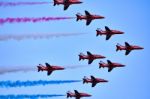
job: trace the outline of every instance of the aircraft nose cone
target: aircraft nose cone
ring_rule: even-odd
[[[93,95],[87,94],[88,97],[91,97]]]
[[[121,64],[122,67],[125,67],[125,65]]]
[[[66,68],[61,67],[63,68],[59,68],[60,70],[64,70]]]
[[[106,18],[104,16],[100,16],[101,20],[102,19]]]
[[[124,32],[120,32],[120,34],[124,34]]]
[[[139,47],[139,49],[145,49],[143,47]]]
[[[108,80],[104,80],[104,82],[108,82]]]
[[[102,58],[107,58],[104,56],[102,56]]]

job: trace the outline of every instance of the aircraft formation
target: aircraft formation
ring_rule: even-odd
[[[100,19],[104,19],[105,17],[100,15],[96,15],[89,13],[86,9],[85,11],[85,15],[82,15],[79,13],[76,14],[76,21],[83,20],[85,19],[87,27],[93,20]],[[107,26],[105,26],[105,30],[102,30],[98,28],[96,31],[96,36],[100,36],[104,35],[106,36],[106,40],[109,40],[113,35],[124,34],[124,32],[119,30],[113,30],[111,29]],[[88,60],[88,63],[89,65],[92,64],[93,61],[97,59],[102,59],[106,58],[105,56],[98,54],[93,54],[89,51],[87,51],[87,55],[81,53],[77,56],[79,56],[79,61],[84,60]],[[138,50],[145,49],[139,46],[131,45],[129,43],[125,42],[125,46],[123,46],[119,44],[116,45],[116,51],[126,50],[125,55],[127,55],[133,50]],[[108,68],[108,72],[110,72],[115,68],[124,67],[126,66],[120,63],[111,62],[110,60],[107,60],[107,63],[105,63],[102,61],[100,61],[99,66],[99,68]],[[92,75],[91,74],[91,78],[87,78],[85,75],[83,79],[83,84],[87,83],[91,83],[93,85],[90,87],[94,87],[99,83],[106,83],[109,81],[101,78],[97,78]],[[84,3],[78,0],[54,0],[54,6],[57,5],[64,5],[64,10],[67,10],[70,5],[75,4],[79,4]],[[36,66],[38,67],[38,71],[47,71],[47,75],[49,75],[55,70],[64,70],[64,68],[60,66],[55,67],[50,65],[47,63],[46,62],[46,67],[41,66],[43,65]],[[76,90],[74,90],[74,93],[69,91],[67,93],[67,98],[70,98],[74,97],[75,99],[79,99],[83,97],[91,97],[92,95],[85,93],[79,92]]]
[[[100,15],[96,15],[92,14],[86,10],[85,11],[85,15],[82,15],[79,13],[76,14],[76,21],[83,20],[85,20],[87,26],[90,25],[93,20],[100,19],[104,19],[105,17]],[[105,30],[102,30],[98,28],[96,31],[96,36],[100,36],[104,35],[106,36],[106,40],[110,40],[110,38],[114,35],[123,34],[125,33],[119,30],[113,30],[111,29],[107,26],[105,26]],[[106,57],[106,56],[99,54],[94,54],[89,51],[87,51],[87,55],[86,55],[82,53],[79,54],[79,61],[83,60],[87,60],[88,61],[88,65],[92,64],[94,60],[99,59],[99,60],[107,58]],[[65,70],[66,69],[62,66],[57,66],[48,64],[50,63],[45,63],[45,66],[41,64],[40,63],[37,67],[37,71],[39,72],[42,71],[46,71],[48,76],[50,76],[51,75],[53,71],[61,70]],[[129,55],[131,51],[136,50],[141,50],[145,48],[135,45],[131,45],[127,42],[125,42],[125,46],[123,46],[118,43],[116,46],[116,51],[120,51],[125,50],[125,55]],[[114,68],[125,67],[125,65],[120,63],[113,62],[109,60],[107,60],[107,63],[104,63],[102,60],[97,66],[100,68],[98,69],[104,68],[108,68],[108,72],[111,72]],[[108,80],[103,79],[101,78],[97,78],[92,75],[88,79],[85,75],[83,79],[82,78],[83,84],[90,83],[91,83],[91,87],[95,87],[98,83],[108,83]],[[64,10],[66,10],[68,9],[70,5],[80,4],[84,3],[78,0],[54,0],[54,6],[58,5],[62,5],[64,6]],[[89,97],[93,96],[87,93],[79,92],[77,90],[73,90],[75,91],[73,92],[68,91],[66,95],[68,99],[74,97],[75,99],[79,99],[83,97]]]

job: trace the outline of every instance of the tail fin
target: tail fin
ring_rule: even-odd
[[[83,84],[87,83],[86,82],[86,76],[84,76],[83,80]]]
[[[84,80],[86,79],[83,79],[83,83],[84,85],[86,81]]]
[[[71,97],[71,92],[69,90],[67,93],[67,98]]]
[[[71,97],[70,96],[68,92],[67,94],[67,98]]]
[[[41,67],[39,66],[37,66],[38,70],[39,73],[41,71]],[[39,63],[39,65],[40,65],[40,64]]]
[[[101,35],[101,31],[103,31],[99,28],[95,31],[97,32],[96,35],[97,36]]]
[[[76,21],[80,20],[79,19],[79,15],[77,14],[76,14],[76,18],[77,16]]]
[[[116,46],[116,51],[120,50],[120,45],[119,42]]]
[[[82,58],[83,60],[83,55],[85,54],[81,53],[79,55],[79,62]]]
[[[77,21],[81,20],[80,19],[81,14],[79,13],[77,13],[76,16],[77,19],[75,20]]]
[[[79,61],[82,59],[80,54],[79,57]]]
[[[103,61],[100,61],[99,66],[99,68],[102,68],[102,65],[105,64]]]

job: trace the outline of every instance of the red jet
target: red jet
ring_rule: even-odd
[[[67,93],[67,98],[71,97],[69,98],[75,97],[75,99],[79,99],[83,97],[91,97],[91,95],[86,93],[80,93],[76,90],[73,91],[76,93],[73,93],[69,91]]]
[[[111,72],[113,68],[120,67],[124,67],[125,65],[118,63],[111,62],[110,60],[107,60],[107,64],[101,61],[99,64],[99,68],[102,68],[100,67],[106,68],[104,67],[108,68],[108,72]]]
[[[91,76],[91,79],[90,79],[86,77],[83,78],[83,84],[86,83],[92,83],[92,87],[95,87],[97,83],[104,83],[109,81],[99,78],[95,78],[94,76]]]
[[[119,51],[124,50],[126,50],[125,55],[127,55],[133,50],[141,50],[145,48],[139,46],[133,45],[128,44],[130,43],[125,42],[125,46],[123,46],[119,44],[116,45],[116,51],[121,50]]]
[[[81,4],[82,2],[78,0],[54,0],[54,7],[56,5],[60,5],[60,4],[64,5],[64,10],[67,10],[70,5],[75,4]]]
[[[38,67],[37,65],[38,71],[38,72],[43,71],[47,71],[47,75],[50,75],[53,71],[58,70],[64,70],[65,68],[58,66],[54,66],[50,65],[47,63],[44,64],[47,66],[44,66],[40,64],[39,65]]]
[[[75,21],[82,20],[86,20],[86,25],[88,25],[93,21],[91,20],[98,19],[104,19],[104,17],[99,15],[93,15],[91,14],[87,11],[85,11],[85,15],[81,15],[80,13],[76,14],[77,20]]]
[[[82,53],[79,54],[79,61],[82,60],[87,59],[88,60],[88,64],[90,64],[94,61],[92,60],[98,59],[102,59],[107,57],[101,55],[93,54],[88,51],[87,50],[87,55],[85,55]]]
[[[96,36],[101,35],[106,35],[106,40],[109,40],[110,39],[112,35],[119,34],[124,34],[124,32],[116,30],[112,30],[108,28],[110,27],[105,26],[105,31],[98,29],[96,30],[97,32]]]

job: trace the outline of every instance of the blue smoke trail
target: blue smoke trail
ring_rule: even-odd
[[[9,94],[11,95],[0,95],[0,99],[22,99],[27,98],[32,99],[45,98],[57,97],[66,96],[64,95],[59,94],[45,95],[38,94],[36,95],[15,95],[11,94],[13,95]]]
[[[44,85],[42,86],[53,84],[59,84],[72,83],[81,82],[81,80],[59,80],[47,81],[43,80],[33,81],[21,81],[17,80],[19,81],[13,81],[15,82],[9,81],[0,81],[0,87],[4,88],[3,87],[9,88],[7,87],[22,87],[25,86],[23,87],[32,86]]]

